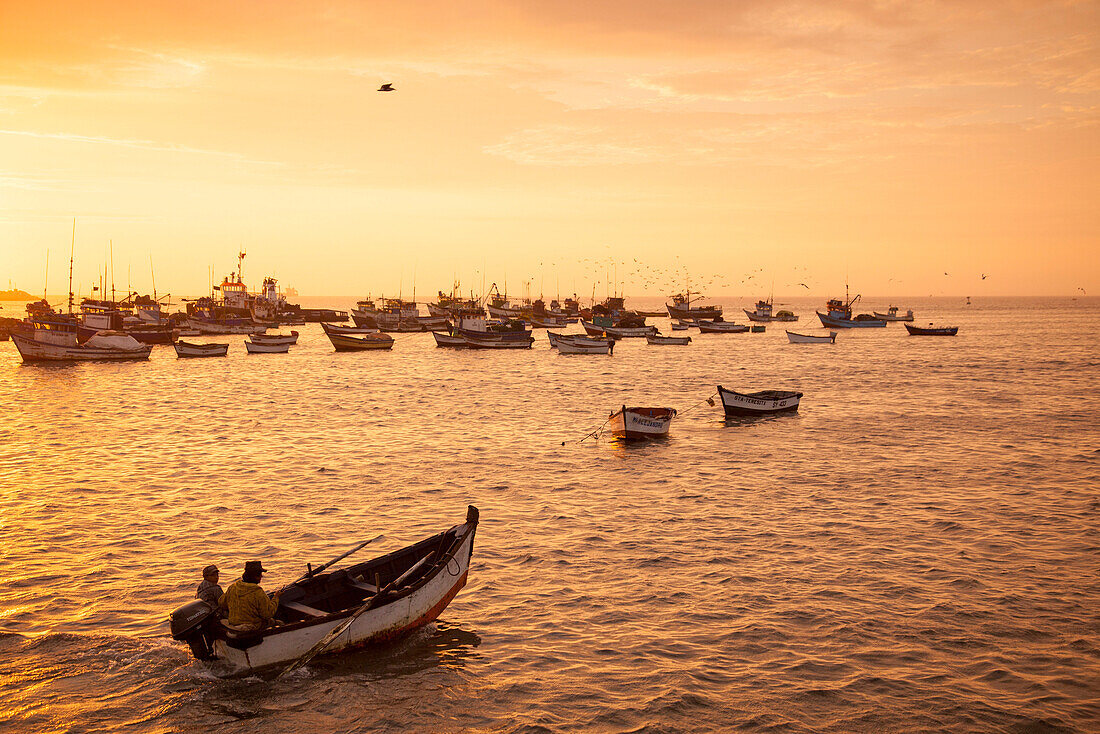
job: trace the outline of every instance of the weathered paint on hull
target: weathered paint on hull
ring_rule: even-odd
[[[364,613],[325,650],[327,654],[395,639],[436,619],[467,583],[474,533],[470,528],[454,556],[457,566],[454,573],[450,573],[454,563],[447,565],[426,584],[404,597]],[[347,612],[315,625],[267,635],[261,643],[244,651],[228,646],[224,640],[215,641],[215,652],[218,658],[236,674],[289,663],[297,659],[347,618]]]
[[[89,347],[67,347],[41,343],[18,334],[12,334],[11,336],[24,362],[77,361],[134,361],[148,359],[153,346],[149,345],[142,349],[125,351],[113,349],[104,349]]]

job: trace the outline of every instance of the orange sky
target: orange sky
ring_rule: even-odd
[[[1100,293],[1100,2],[987,1],[696,2],[533,0],[482,2],[65,2],[0,0],[0,285],[41,291],[46,247],[50,248],[49,291],[63,294],[73,216],[77,218],[75,282],[86,293],[113,240],[116,282],[148,291],[151,254],[159,290],[184,295],[205,291],[211,264],[219,277],[235,268],[238,248],[246,249],[245,279],[256,288],[267,273],[307,294],[410,294],[414,272],[419,297],[461,278],[465,288],[506,279],[513,293],[529,278],[535,292],[604,290],[614,262],[628,295],[665,295],[688,273],[710,293],[762,295],[751,283],[775,281],[775,293],[837,295],[848,277],[855,292],[886,295],[1027,295]],[[394,94],[374,91],[383,80],[395,84]]]

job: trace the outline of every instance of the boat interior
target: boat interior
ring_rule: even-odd
[[[275,620],[282,625],[304,625],[330,615],[357,608],[370,598],[384,594],[386,603],[412,592],[452,557],[462,540],[456,534],[461,526],[457,527],[373,560],[328,572],[317,574],[306,580],[287,586],[283,590]]]

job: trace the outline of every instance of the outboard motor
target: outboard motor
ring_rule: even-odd
[[[217,610],[204,601],[196,599],[176,609],[169,614],[171,634],[173,639],[186,641],[195,657],[200,660],[215,660],[214,647],[215,632],[219,626]]]

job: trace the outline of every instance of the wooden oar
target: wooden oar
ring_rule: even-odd
[[[321,653],[344,632],[349,628],[360,615],[372,608],[375,602],[391,590],[397,587],[428,561],[432,554],[428,554],[399,577],[378,592],[363,604],[351,615],[332,630],[309,650],[283,670],[275,679],[279,680],[294,670],[308,663],[312,658]]]
[[[384,537],[384,533],[379,535],[360,544],[339,556],[316,568],[312,568],[304,575],[292,583],[291,585],[297,584],[307,580],[316,574],[320,573],[337,562],[347,557],[361,549],[367,545]]]

